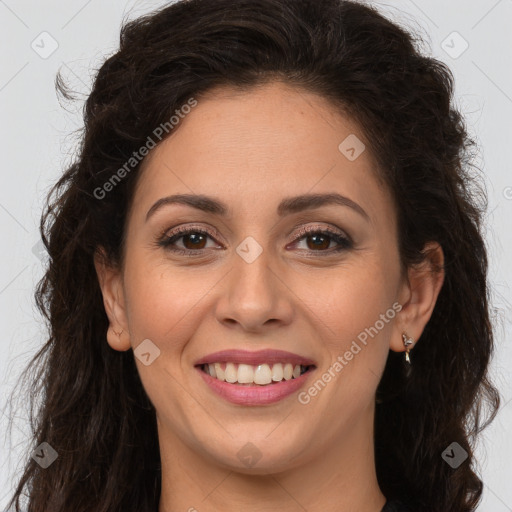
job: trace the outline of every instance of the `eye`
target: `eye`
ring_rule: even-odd
[[[304,250],[308,250],[311,252],[316,252],[329,253],[338,252],[349,249],[353,246],[351,239],[340,231],[335,230],[332,228],[319,229],[318,227],[307,227],[301,229],[298,236],[293,243],[296,244],[301,241],[305,241],[307,248]],[[329,246],[334,242],[338,245],[333,248]]]
[[[193,227],[185,227],[183,228],[178,228],[170,234],[164,233],[157,242],[159,246],[178,254],[189,255],[194,255],[191,253],[197,253],[201,254],[204,249],[211,248],[206,246],[207,240],[209,238],[214,239],[212,234],[203,228]],[[183,248],[175,245],[180,240],[182,240]]]
[[[215,240],[214,236],[207,229],[192,226],[178,228],[169,234],[166,230],[157,241],[157,245],[176,254],[190,256],[195,256],[202,255],[204,250],[211,248],[220,248],[216,245],[207,247],[208,239]],[[305,250],[311,252],[332,254],[349,249],[353,246],[351,239],[340,231],[330,228],[320,229],[314,226],[300,229],[298,235],[292,243],[296,246],[298,242],[305,241],[307,246]],[[332,242],[338,245],[333,248],[330,247]],[[176,245],[181,241],[182,247]]]

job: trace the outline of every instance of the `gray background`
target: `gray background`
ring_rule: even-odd
[[[33,302],[34,285],[42,275],[44,257],[38,251],[40,210],[49,187],[71,161],[77,138],[72,132],[81,126],[81,103],[90,90],[92,76],[103,60],[117,49],[120,24],[125,14],[131,19],[168,2],[72,0],[66,2],[26,0],[0,0],[0,86],[1,144],[0,233],[2,244],[0,271],[0,312],[3,329],[0,341],[0,427],[1,441],[0,464],[0,507],[4,508],[14,482],[13,476],[22,468],[22,448],[26,446],[28,432],[26,414],[21,404],[14,404],[15,419],[11,439],[8,435],[6,399],[22,369],[44,340],[44,326]],[[509,220],[512,216],[511,129],[512,101],[512,0],[427,0],[399,0],[394,2],[367,2],[379,7],[393,19],[417,30],[427,39],[428,51],[451,67],[456,79],[456,100],[465,115],[471,133],[481,147],[476,164],[485,170],[489,201],[486,223],[486,234],[490,255],[490,278],[493,289],[492,303],[498,348],[492,364],[492,376],[502,395],[502,405],[495,421],[484,433],[476,449],[485,485],[483,502],[478,511],[512,512],[512,392],[511,385],[512,351],[510,345],[512,267],[510,263],[512,239]],[[74,104],[59,105],[54,88],[55,74],[61,68],[81,100]],[[53,44],[59,47],[49,56]]]

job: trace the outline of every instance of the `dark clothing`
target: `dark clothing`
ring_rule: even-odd
[[[405,507],[401,502],[393,500],[394,501],[387,501],[384,507],[381,512],[411,512],[409,508]]]

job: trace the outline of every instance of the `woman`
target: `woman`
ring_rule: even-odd
[[[26,486],[30,511],[307,511],[418,512],[475,511],[483,486],[475,471],[472,442],[483,427],[480,411],[487,400],[493,419],[499,396],[486,377],[494,342],[489,318],[486,251],[480,229],[481,209],[469,163],[470,141],[460,113],[452,106],[452,74],[443,64],[418,52],[412,36],[370,7],[341,0],[191,0],[178,2],[123,26],[120,49],[100,69],[85,107],[85,129],[78,158],[59,181],[42,217],[41,230],[51,261],[35,295],[52,328],[48,342],[35,357],[45,397],[34,426],[34,450],[12,500],[17,509]]]

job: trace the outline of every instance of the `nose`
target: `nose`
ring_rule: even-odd
[[[216,305],[216,317],[218,321],[228,327],[233,328],[237,327],[248,332],[262,332],[269,328],[275,328],[279,326],[288,325],[292,320],[294,310],[293,305],[293,293],[283,277],[278,265],[270,259],[264,251],[256,260],[249,263],[237,254],[233,256],[234,261],[232,269],[226,276],[221,286],[221,295]]]

